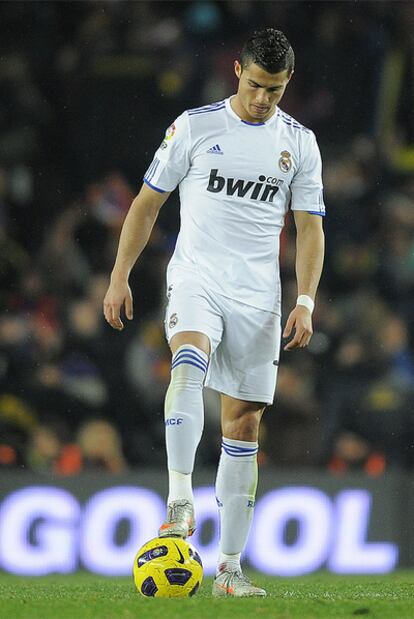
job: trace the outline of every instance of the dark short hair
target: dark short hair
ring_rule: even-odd
[[[255,31],[251,37],[245,42],[240,55],[240,63],[243,69],[253,62],[269,73],[278,73],[286,69],[290,75],[294,69],[295,56],[292,48],[284,33],[273,28],[266,28],[259,31]]]

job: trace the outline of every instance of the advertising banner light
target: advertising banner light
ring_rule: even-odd
[[[103,575],[116,576],[131,574],[133,559],[139,548],[148,540],[157,536],[157,529],[165,514],[165,505],[159,494],[151,489],[132,485],[112,486],[93,493],[83,504],[69,491],[58,486],[27,486],[11,492],[0,503],[0,569],[20,575],[43,575],[51,573],[69,573],[81,568]],[[384,541],[368,541],[373,504],[370,491],[362,489],[345,489],[331,497],[321,489],[309,486],[287,486],[268,491],[258,499],[248,545],[243,558],[253,567],[265,573],[281,576],[292,576],[304,574],[323,568],[340,573],[385,573],[393,570],[397,566],[399,552],[396,543]],[[200,551],[206,575],[214,572],[218,553],[219,525],[214,489],[211,485],[195,488],[195,506],[197,517],[197,529],[191,541]]]

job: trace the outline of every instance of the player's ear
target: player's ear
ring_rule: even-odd
[[[234,64],[234,70],[237,77],[239,80],[242,72],[242,67],[239,61],[235,59]]]

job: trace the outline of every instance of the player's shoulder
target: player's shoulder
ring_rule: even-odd
[[[205,116],[221,110],[225,109],[226,105],[225,99],[217,102],[210,103],[200,107],[185,110],[189,117]]]
[[[296,119],[279,108],[277,110],[277,116],[280,121],[290,129],[292,133],[297,133],[312,136],[314,135],[312,130],[302,124]]]
[[[183,111],[167,129],[164,140],[164,144],[167,144],[174,136],[178,136],[192,143],[211,133],[214,134],[223,130],[226,126],[225,116],[226,100],[222,100],[196,108],[191,108]]]
[[[210,132],[215,132],[219,129],[224,130],[226,123],[226,104],[225,99],[196,108],[187,109],[184,113],[187,118],[193,139]]]

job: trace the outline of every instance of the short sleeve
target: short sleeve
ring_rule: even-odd
[[[169,192],[173,191],[185,176],[190,166],[190,131],[188,118],[186,113],[182,113],[167,129],[163,140],[160,146],[156,152],[153,160],[144,176],[144,182],[153,189],[160,192]]]
[[[325,216],[325,207],[323,198],[322,165],[321,157],[318,145],[315,136],[313,132],[303,133],[304,138],[302,145],[301,161],[291,183],[291,209],[304,211]]]

